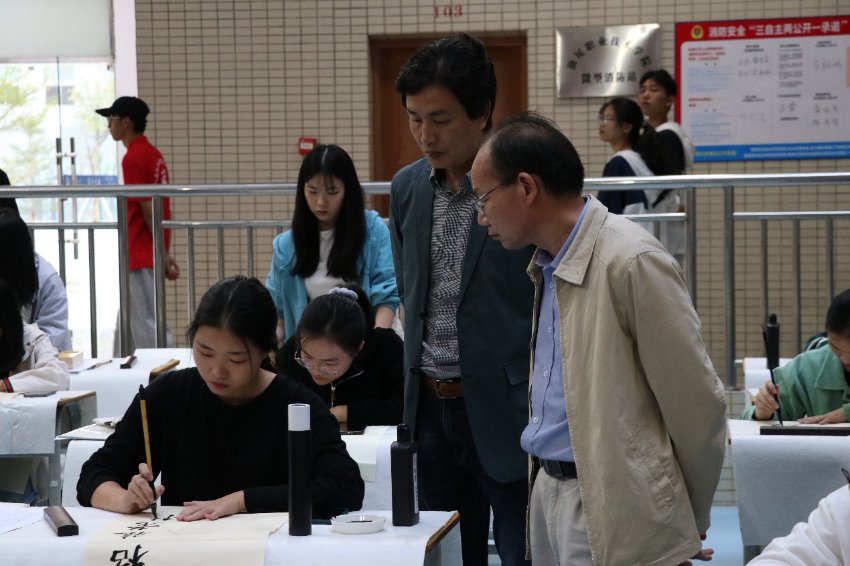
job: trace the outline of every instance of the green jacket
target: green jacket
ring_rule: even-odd
[[[774,370],[774,377],[780,389],[780,405],[783,419],[795,420],[808,416],[822,415],[843,406],[845,421],[850,422],[850,388],[845,377],[844,366],[827,346],[800,354],[784,366]],[[744,411],[741,418],[754,420],[755,406],[750,407]]]

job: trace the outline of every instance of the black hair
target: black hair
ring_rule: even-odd
[[[829,332],[837,334],[841,336],[850,338],[850,288],[835,296],[832,300],[827,311],[825,329]]]
[[[624,97],[615,97],[603,104],[600,109],[600,115],[609,106],[614,112],[618,125],[622,126],[628,124],[632,126],[628,134],[628,139],[630,147],[639,154],[651,171],[656,175],[672,174],[665,165],[659,152],[654,129],[645,126],[643,114],[638,104],[632,100]]]
[[[465,109],[470,120],[475,120],[486,114],[487,120],[484,131],[489,131],[492,126],[492,115],[495,107],[496,89],[496,78],[493,64],[488,55],[484,44],[478,39],[466,33],[459,33],[437,40],[419,49],[403,66],[396,80],[395,89],[401,96],[402,103],[406,108],[406,97],[420,92],[430,86],[441,86],[451,91]]]
[[[7,208],[12,210],[19,215],[19,211],[15,198],[0,198],[0,208]],[[9,178],[5,172],[0,168],[0,186],[8,186],[11,184]]]
[[[142,134],[145,132],[147,123],[147,117],[137,117],[127,116],[133,123],[133,131],[138,134]]]
[[[203,295],[187,331],[188,342],[192,344],[197,331],[204,326],[225,330],[266,354],[274,350],[276,346],[277,313],[270,292],[255,278],[249,278],[242,275],[237,275],[218,281]]]
[[[6,281],[0,278],[0,331],[0,377],[8,376],[16,368],[23,358],[24,354],[23,325],[18,298],[15,292]]]
[[[653,80],[666,91],[667,96],[677,96],[677,85],[675,79],[671,76],[669,72],[664,69],[649,70],[641,76],[639,84],[641,87],[648,80]]]
[[[584,168],[576,149],[569,140],[552,121],[536,113],[528,112],[509,117],[502,121],[486,143],[489,148],[490,165],[500,183],[507,184],[515,181],[518,174],[524,172],[539,176],[546,191],[555,195],[580,194],[583,186]]]
[[[632,100],[624,97],[615,97],[602,104],[599,111],[600,116],[604,113],[605,109],[610,107],[614,112],[618,126],[631,125],[632,127],[628,134],[628,140],[631,148],[635,149],[640,136],[644,120],[642,112],[638,104]]]
[[[369,304],[364,292],[357,285],[346,285],[347,289],[354,291],[358,296],[357,300],[341,294],[333,293],[322,295],[312,300],[303,311],[295,333],[299,341],[303,342],[319,338],[324,338],[336,344],[353,358],[359,351],[368,331],[367,316],[361,303],[364,299]]]
[[[0,210],[0,250],[3,250],[3,258],[0,262],[0,277],[5,280],[21,302],[26,305],[32,302],[38,289],[38,279],[33,242],[27,225],[14,210],[5,208]]]
[[[318,175],[338,177],[344,186],[343,202],[335,225],[334,240],[327,262],[328,275],[352,281],[358,277],[357,265],[366,237],[365,209],[363,191],[353,162],[348,153],[339,146],[322,144],[313,149],[305,158],[301,166],[298,177],[294,211],[291,228],[296,256],[296,262],[291,272],[295,276],[308,277],[315,273],[319,260],[320,238],[318,220],[310,209],[305,196],[305,184],[313,177]]]

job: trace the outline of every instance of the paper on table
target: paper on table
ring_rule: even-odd
[[[0,504],[0,534],[8,532],[31,525],[42,519],[43,513],[43,508],[21,507],[14,505]]]
[[[363,435],[356,435],[342,436],[344,443],[349,454],[357,463],[360,469],[361,475],[364,481],[375,482],[377,474],[377,468],[378,450],[381,437],[387,427],[379,426],[367,427]]]
[[[81,364],[76,367],[69,370],[73,374],[79,373],[99,366],[107,364],[113,361],[109,358],[85,358]]]
[[[105,440],[114,432],[114,428],[104,426],[97,424],[92,424],[65,433],[56,438],[59,438],[69,440]]]
[[[158,520],[149,512],[119,517],[88,540],[83,566],[101,565],[121,558],[121,563],[134,564],[142,562],[159,566],[187,566],[206,564],[234,564],[263,566],[268,535],[287,523],[288,513],[237,514],[213,521],[203,520],[188,522],[177,521],[176,517],[183,508],[177,507],[160,507]],[[186,554],[187,547],[194,549],[191,555]]]

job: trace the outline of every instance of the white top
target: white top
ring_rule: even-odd
[[[58,358],[58,352],[55,346],[50,342],[50,337],[35,324],[23,324],[24,355],[21,361],[9,378],[14,392],[24,393],[35,392],[47,392],[65,390],[69,388],[70,375],[67,365]]]
[[[845,484],[820,501],[818,507],[810,515],[807,523],[798,523],[788,536],[774,539],[750,565],[773,566],[787,565],[804,566],[812,564],[847,564],[850,559],[850,491]]]
[[[333,288],[345,283],[343,279],[328,275],[327,270],[327,263],[330,251],[333,245],[335,229],[320,231],[319,261],[316,270],[311,276],[304,278],[304,282],[307,294],[310,299],[326,294]]]

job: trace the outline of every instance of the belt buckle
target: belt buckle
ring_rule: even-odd
[[[450,378],[448,379],[435,379],[435,393],[437,398],[443,400],[453,400],[459,397],[452,395],[443,395],[441,389],[442,385],[445,384],[455,383],[460,380],[456,378]]]

